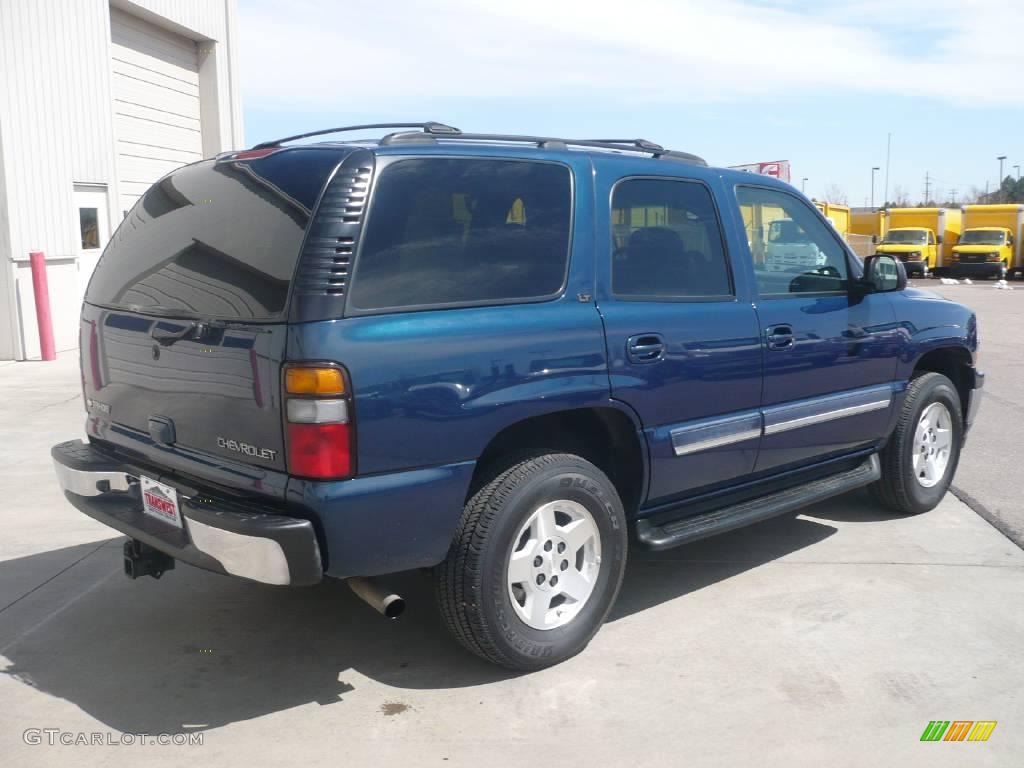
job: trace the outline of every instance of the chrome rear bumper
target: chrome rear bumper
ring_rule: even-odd
[[[54,446],[51,451],[58,480],[67,498],[76,508],[95,519],[176,559],[204,569],[270,584],[283,585],[314,584],[322,579],[322,561],[313,525],[309,520],[281,515],[246,500],[187,494],[179,489],[178,499],[184,526],[180,529],[144,514],[139,489],[139,470],[97,450],[90,444],[75,440]],[[174,477],[164,475],[152,479],[177,487]]]

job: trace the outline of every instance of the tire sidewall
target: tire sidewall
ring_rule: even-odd
[[[905,475],[905,485],[907,494],[915,507],[923,511],[930,510],[938,504],[947,492],[957,469],[963,437],[963,422],[959,396],[949,380],[944,377],[933,379],[920,390],[916,394],[907,423],[907,429],[901,449],[901,470]],[[943,479],[935,485],[929,488],[922,486],[915,475],[913,468],[913,455],[917,447],[914,439],[919,421],[924,410],[935,402],[941,402],[949,410],[952,433],[951,454]]]
[[[583,460],[566,461],[537,473],[517,487],[504,501],[502,513],[495,523],[482,554],[481,610],[488,625],[498,634],[493,640],[521,667],[547,666],[572,656],[582,650],[600,627],[612,605],[619,589],[625,564],[627,545],[626,523],[621,503],[614,488],[602,474]],[[601,561],[597,582],[589,599],[577,615],[567,625],[549,630],[537,630],[524,623],[517,614],[508,591],[507,576],[508,562],[514,539],[529,515],[542,504],[563,499],[581,503],[593,517],[600,535]]]

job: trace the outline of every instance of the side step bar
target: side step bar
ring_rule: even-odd
[[[869,484],[880,478],[880,463],[877,455],[872,455],[856,468],[762,497],[702,514],[655,525],[646,520],[637,521],[636,531],[639,541],[653,550],[667,549],[775,517],[800,508]]]

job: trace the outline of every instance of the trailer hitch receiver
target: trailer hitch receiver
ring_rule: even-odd
[[[167,571],[174,569],[176,561],[172,557],[135,539],[131,539],[124,544],[123,552],[124,556],[124,570],[127,577],[134,580],[143,576],[151,576],[158,579]]]

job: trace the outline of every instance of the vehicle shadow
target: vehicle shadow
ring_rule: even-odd
[[[911,516],[906,514],[890,511],[880,505],[873,497],[867,488],[862,488],[851,492],[841,497],[842,503],[827,503],[816,505],[805,512],[817,519],[839,522],[859,523],[864,522],[881,522]]]
[[[343,582],[327,581],[315,587],[286,589],[244,582],[180,565],[161,579],[128,580],[121,575],[121,537],[96,549],[96,543],[0,562],[0,583],[42,584],[3,613],[0,653],[10,664],[0,672],[49,695],[65,699],[112,728],[124,732],[172,732],[208,729],[303,705],[341,705],[364,677],[398,689],[440,689],[479,686],[515,676],[464,651],[447,635],[435,609],[432,578],[421,572],[398,574],[390,581],[410,605],[400,621],[388,622],[354,596]],[[837,532],[832,526],[791,515],[660,554],[635,550],[611,621],[618,621],[816,543]],[[82,561],[51,579],[53,561],[73,562]],[[77,583],[71,596],[65,583]]]

